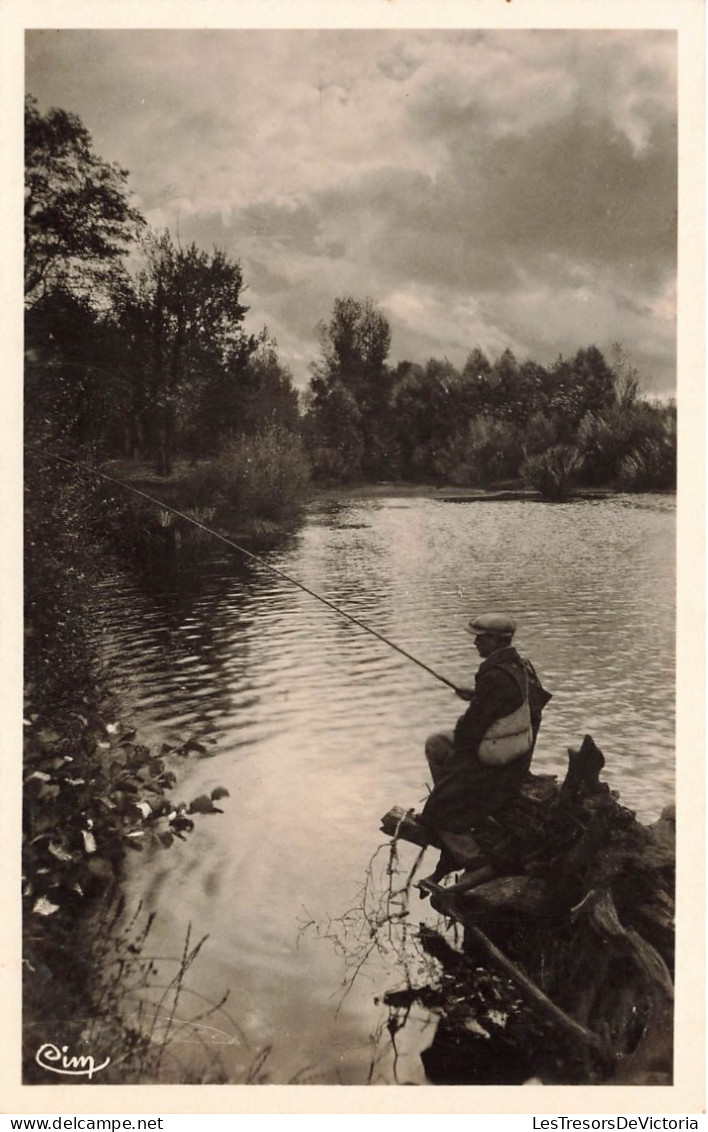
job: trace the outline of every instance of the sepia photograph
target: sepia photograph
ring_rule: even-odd
[[[675,978],[685,922],[677,914],[677,779],[703,790],[702,711],[696,706],[696,749],[677,752],[677,469],[703,460],[679,445],[681,414],[702,416],[702,397],[683,403],[680,340],[680,35],[676,23],[514,26],[500,2],[492,26],[327,26],[158,26],[154,18],[128,26],[37,22],[23,30],[23,119],[22,558],[21,1082],[26,1092],[54,1089],[134,1086],[338,1086],[413,1086],[433,1104],[441,1086],[516,1087],[582,1086],[588,1112],[608,1087],[642,1086],[646,1105],[676,1086]],[[702,672],[703,581],[698,580],[694,646]]]

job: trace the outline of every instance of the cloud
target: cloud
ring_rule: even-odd
[[[267,323],[279,339],[281,354],[302,384],[317,353],[314,325],[329,315],[336,295],[370,296],[384,308],[392,323],[392,360],[447,356],[458,362],[477,341],[493,353],[508,346],[544,361],[593,341],[605,349],[618,338],[642,367],[647,385],[668,390],[674,381],[676,230],[676,37],[668,31],[309,31],[42,31],[29,34],[28,85],[42,102],[78,111],[90,129],[101,155],[127,165],[141,206],[153,225],[179,227],[181,237],[207,247],[216,243],[243,263],[252,327]]]

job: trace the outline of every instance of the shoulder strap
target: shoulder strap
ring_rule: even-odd
[[[528,699],[529,679],[529,675],[522,660],[520,664],[509,658],[495,661],[493,657],[488,658],[490,662],[489,667],[495,667],[500,669],[509,675],[517,685],[523,696],[524,700]]]

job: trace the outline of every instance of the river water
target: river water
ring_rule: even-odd
[[[103,657],[144,742],[156,747],[196,736],[208,751],[179,761],[176,796],[185,800],[224,786],[223,814],[201,816],[189,838],[165,851],[132,855],[126,889],[132,906],[158,913],[149,942],[167,982],[191,925],[191,942],[210,936],[187,975],[178,1013],[193,1020],[228,990],[227,1007],[179,1034],[162,1071],[166,1081],[219,1072],[233,1082],[244,1082],[262,1060],[260,1079],[275,1083],[425,1083],[418,1052],[432,1040],[434,1019],[414,1013],[396,1047],[377,1039],[388,1015],[376,997],[403,982],[394,938],[383,934],[352,982],[352,975],[373,937],[358,910],[368,875],[367,899],[375,900],[388,857],[380,848],[379,818],[391,805],[417,806],[427,794],[423,742],[430,731],[451,726],[464,707],[448,688],[397,653],[276,575],[233,554],[210,549],[198,569],[163,575],[146,586],[115,579],[102,588]],[[471,613],[502,608],[518,618],[517,648],[532,659],[553,699],[546,711],[534,761],[535,771],[563,775],[568,749],[590,733],[607,757],[605,778],[642,820],[654,820],[674,795],[674,650],[675,502],[672,497],[643,495],[553,505],[534,502],[447,503],[429,496],[314,501],[299,529],[266,555],[267,560],[366,623],[455,683],[470,685],[479,660],[463,627]],[[432,915],[415,895],[409,915],[412,925]],[[414,846],[401,846],[401,868],[408,871],[416,858]],[[424,874],[434,867],[435,853],[423,862]]]

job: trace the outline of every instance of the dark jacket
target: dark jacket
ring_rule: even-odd
[[[458,719],[454,732],[453,749],[443,777],[433,789],[422,811],[421,820],[433,828],[460,832],[469,828],[502,806],[517,794],[527,775],[534,749],[504,765],[491,766],[481,762],[478,755],[480,742],[491,724],[517,710],[523,703],[525,685],[528,692],[534,743],[540,726],[542,709],[551,697],[542,687],[530,662],[522,659],[511,645],[482,660],[475,678],[475,690],[466,712]]]

